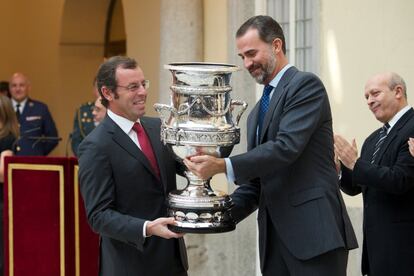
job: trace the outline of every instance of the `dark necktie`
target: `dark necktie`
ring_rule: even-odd
[[[378,140],[375,145],[374,151],[372,156],[371,163],[374,163],[375,161],[375,159],[381,147],[381,146],[385,140],[385,139],[387,136],[387,131],[389,128],[390,127],[388,123],[386,123],[381,129],[379,133],[379,137]]]
[[[21,107],[20,103],[17,103],[16,106],[16,116],[18,121],[19,119],[21,114],[20,111],[20,105]]]
[[[259,130],[258,131],[258,136],[260,137],[262,127],[265,115],[268,110],[269,106],[270,98],[270,94],[274,87],[270,85],[266,85],[264,88],[262,98],[261,96],[260,105],[258,122],[258,126]]]
[[[136,122],[133,126],[133,130],[137,133],[138,140],[142,151],[149,161],[153,170],[154,170],[159,179],[160,179],[160,173],[158,165],[152,148],[151,144],[147,135],[141,124]]]

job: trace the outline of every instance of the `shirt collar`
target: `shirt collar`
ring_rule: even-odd
[[[107,109],[107,113],[110,118],[127,134],[131,131],[133,126],[135,122],[131,121],[128,119],[126,119],[126,118],[116,114],[109,109]],[[140,122],[138,118],[137,122]]]
[[[394,115],[394,116],[388,123],[390,126],[387,133],[391,132],[390,131],[393,127],[398,121],[410,108],[411,107],[407,105]]]
[[[23,110],[28,100],[27,96],[23,101],[18,104],[20,104],[20,108],[19,108],[21,112]],[[12,98],[13,99],[11,99],[14,110],[16,110],[16,105],[17,107],[18,102]]]
[[[269,84],[270,85],[275,88],[276,88],[281,79],[286,71],[293,65],[289,64],[286,64],[277,74],[274,79],[271,80]]]

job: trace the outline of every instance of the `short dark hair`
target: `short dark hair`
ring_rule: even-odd
[[[0,81],[0,91],[5,91],[9,92],[9,82],[5,81]]]
[[[116,91],[118,83],[116,77],[116,71],[118,68],[127,69],[136,69],[138,65],[135,59],[129,57],[123,56],[113,56],[100,65],[97,73],[96,80],[98,88],[99,93],[102,99],[101,100],[103,106],[108,107],[109,103],[107,99],[106,100],[101,91],[103,86],[104,86],[113,92],[117,97],[117,91]]]
[[[286,44],[284,34],[282,29],[278,22],[277,22],[270,16],[259,15],[250,18],[246,22],[241,25],[236,34],[236,39],[242,36],[250,29],[254,29],[258,30],[258,33],[261,40],[269,44],[272,44],[273,40],[277,38],[281,39],[282,43],[282,51],[286,56]]]

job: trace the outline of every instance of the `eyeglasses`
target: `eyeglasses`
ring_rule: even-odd
[[[148,88],[149,90],[150,82],[149,80],[144,80],[143,82],[139,83],[132,83],[127,86],[116,85],[118,86],[116,87],[120,87],[125,89],[131,92],[135,92],[142,88],[142,87],[147,90]]]

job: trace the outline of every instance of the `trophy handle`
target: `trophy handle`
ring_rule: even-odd
[[[230,104],[232,108],[237,105],[242,107],[238,114],[237,113],[236,122],[236,126],[240,125],[239,124],[240,119],[245,110],[247,109],[248,105],[245,101],[235,100],[231,100],[231,104]]]
[[[173,115],[174,118],[178,114],[177,109],[172,106],[164,104],[156,103],[154,105],[154,108],[158,113],[159,114],[162,121],[162,124],[165,125],[166,123],[166,119],[167,119],[169,115]],[[164,112],[169,111],[168,115]]]

